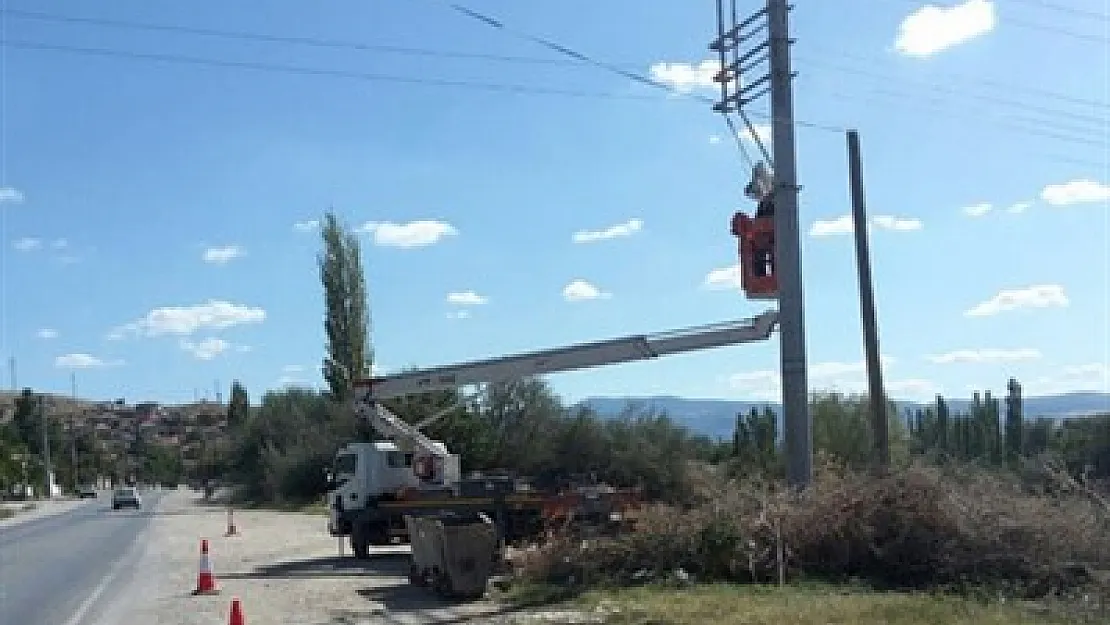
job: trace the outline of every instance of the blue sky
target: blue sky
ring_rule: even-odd
[[[73,372],[81,396],[184,401],[241,379],[253,394],[288,383],[317,384],[323,348],[322,299],[314,262],[320,239],[310,223],[331,206],[364,235],[377,364],[385,370],[423,366],[752,316],[766,305],[745,300],[735,284],[735,242],[727,229],[748,174],[720,116],[698,101],[665,93],[593,67],[519,61],[519,57],[566,61],[540,46],[466,18],[439,0],[268,2],[265,14],[249,3],[119,1],[108,3],[7,1],[0,209],[3,239],[1,351],[16,358],[18,385],[68,393]],[[968,394],[968,387],[1002,389],[1010,374],[1025,381],[1029,393],[1108,388],[1110,270],[1108,20],[1104,1],[944,2],[945,12],[911,0],[803,2],[794,13],[797,119],[797,137],[811,386],[862,390],[862,350],[851,237],[842,234],[849,203],[843,127],[861,130],[881,331],[890,393],[901,398]],[[541,36],[696,94],[713,95],[706,45],[716,29],[712,2],[467,0],[466,6],[501,19],[514,32]],[[776,393],[777,337],[769,342],[555,377],[552,385],[570,400],[592,395],[654,394],[764,399]],[[57,17],[111,20],[365,44],[326,47],[84,23]],[[437,54],[398,53],[366,46],[421,48]],[[476,84],[520,85],[526,93],[477,88]]]

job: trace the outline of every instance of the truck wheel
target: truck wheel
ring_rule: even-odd
[[[369,551],[370,541],[365,527],[356,525],[352,529],[350,540],[350,544],[355,557],[362,560],[369,559],[370,555]]]
[[[392,544],[392,538],[389,532],[388,526],[384,524],[379,524],[369,528],[368,535],[369,533],[368,539],[369,543],[376,546],[388,546]]]
[[[441,597],[447,599],[451,598],[452,594],[452,585],[449,577],[446,572],[437,569],[434,574],[435,578],[434,577],[433,589],[436,594]]]

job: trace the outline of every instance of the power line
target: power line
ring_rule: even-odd
[[[1071,39],[1104,45],[1110,42],[1110,37],[1103,35],[1094,35],[1060,27],[1047,25],[1037,22],[1032,22],[1006,15],[999,15],[996,20],[1022,28],[1044,32]],[[1053,3],[1036,0],[1026,0],[1025,5],[1041,6],[1043,8],[1054,8],[1058,11],[1071,12],[1082,11]],[[903,4],[919,9],[922,3],[918,0],[901,0]],[[1089,20],[1101,14],[1086,15]],[[876,0],[870,0],[873,4]],[[888,0],[881,0],[885,3]]]
[[[622,100],[661,101],[665,98],[637,94],[587,91],[502,83],[492,83],[370,73],[322,68],[301,67],[248,61],[236,61],[169,54],[137,52],[117,49],[84,47],[20,40],[7,40],[0,43],[16,48],[73,53],[83,55],[121,58],[291,74],[333,77],[373,81],[479,90],[509,93]],[[1091,138],[1046,132],[1044,126],[1060,124],[1051,120],[1027,120],[1029,125],[1016,124],[1010,120],[1008,126],[1062,141],[1092,145]],[[623,70],[618,70],[617,74],[635,76],[638,81],[699,102],[710,102],[708,97],[674,90],[669,85]],[[1032,106],[1001,98],[985,96],[971,96],[977,98],[999,102],[1020,108],[1024,107],[1051,115],[1072,116],[1094,121],[1094,117],[1078,115],[1045,107]],[[844,128],[833,125],[797,120],[797,126],[825,131],[842,133]],[[868,75],[887,80],[891,77],[850,67],[839,66],[838,71]],[[919,99],[918,95],[890,93],[886,94],[907,99]],[[769,115],[751,112],[756,119],[769,120]],[[929,88],[965,95],[948,88],[934,86]],[[1061,128],[1066,132],[1083,132],[1073,128]],[[730,127],[730,132],[737,139],[740,134]],[[600,63],[601,68],[609,68],[610,64]]]
[[[641,84],[664,90],[675,95],[692,98],[711,106],[716,103],[715,99],[676,90],[669,85],[649,77],[594,58],[548,39],[511,29],[498,19],[478,12],[456,3],[443,0],[436,0],[458,13],[515,37],[540,45],[570,58],[575,59]],[[759,149],[764,160],[773,166],[773,159],[760,138],[752,131],[752,140]],[[737,112],[750,132],[754,128],[745,110],[741,107],[737,107]],[[736,136],[735,127],[731,121],[726,120],[731,132]],[[741,144],[740,145],[744,157],[750,161],[749,157]]]
[[[469,81],[372,73],[246,61],[239,61],[172,54],[138,52],[111,48],[84,47],[23,40],[1,39],[0,45],[21,49],[70,53],[80,55],[121,58],[191,65],[230,68],[266,72],[353,79],[376,82],[388,82],[523,94],[647,101],[664,101],[661,97],[636,94],[586,91],[515,84]]]
[[[914,94],[901,93],[891,89],[876,89],[866,94],[855,91],[834,93],[835,97],[860,101],[874,104],[877,98],[884,98],[901,102],[910,106],[949,118],[956,118],[974,122],[978,126],[986,125],[1018,131],[1026,135],[1035,136],[1073,145],[1081,145],[1097,148],[1105,148],[1108,142],[1093,140],[1087,136],[1055,132],[1040,125],[1025,123],[1019,118],[973,112],[965,108],[954,110],[945,106],[951,103],[937,98],[923,98]],[[1095,161],[1076,158],[1074,154],[1065,156],[1061,155],[1049,154],[1037,148],[1036,153],[1043,158],[1091,167],[1105,167],[1106,163],[1096,163]]]
[[[1105,115],[1086,114],[999,96],[973,93],[935,82],[914,81],[857,68],[827,62],[817,58],[804,57],[809,64],[828,67],[840,72],[877,79],[885,83],[896,80],[921,88],[928,93],[942,92],[968,99],[977,100],[1051,116],[1053,120],[1047,123],[1059,123],[1055,118],[1068,118],[1084,125],[1097,125],[1100,129],[1104,123]]]
[[[1110,14],[1087,9],[1082,9],[1045,0],[1007,0],[1016,4],[1024,4],[1075,16],[1094,20],[1110,22]]]
[[[372,73],[246,61],[239,61],[172,54],[140,52],[120,49],[84,47],[35,41],[0,39],[0,46],[28,50],[67,53],[79,56],[87,56],[179,64],[308,76],[339,78],[372,82],[385,82],[528,95],[652,102],[659,103],[671,100],[663,96],[617,92],[576,90],[516,84],[441,79]],[[798,126],[816,130],[843,132],[842,127],[816,122],[797,120]],[[770,115],[753,111],[752,116],[761,120],[771,120]]]
[[[985,87],[1001,90],[1013,91],[1091,108],[1110,109],[1110,100],[1102,101],[1078,97],[1044,88],[1030,85],[1021,85],[986,77],[947,71],[935,73],[941,77],[945,77],[965,82],[978,87]],[[848,53],[836,48],[807,44],[807,48],[814,49],[820,53],[821,57],[839,56],[849,60],[863,63],[872,68],[875,64],[875,58]],[[903,76],[883,72],[882,79],[887,80],[896,80],[903,81],[908,80]],[[823,59],[806,55],[797,55],[801,58],[808,58],[807,62],[824,63]]]
[[[560,89],[514,84],[488,83],[357,72],[342,70],[193,57],[169,54],[147,53],[105,48],[92,48],[19,40],[0,40],[0,45],[20,49],[68,53],[74,55],[149,61],[286,74],[349,79],[373,82],[383,82],[528,95],[653,102],[665,102],[668,98],[653,95]],[[1037,125],[1008,122],[1008,127],[1069,143],[1092,144],[1090,138],[1046,133],[1038,120]],[[842,134],[845,129],[841,126],[804,120],[794,120],[798,127]],[[915,94],[891,92],[887,94],[906,101],[917,102],[922,98]],[[750,117],[763,121],[773,121],[769,114],[757,110],[749,111]],[[941,109],[936,112],[955,116],[960,113]],[[859,94],[837,94],[841,97],[859,98]]]
[[[58,14],[18,9],[0,10],[4,15],[23,19],[65,23],[76,23],[114,28],[171,32],[236,40],[244,40],[371,52],[560,66],[576,66],[593,65],[635,81],[679,95],[688,96],[659,81],[624,68],[645,65],[626,63],[602,63],[554,42],[522,33],[509,33],[556,51],[566,58],[545,58],[501,55],[374,44],[311,37],[213,29],[161,23],[154,23]],[[46,48],[92,54],[129,56],[153,60],[311,74],[349,74],[345,72],[271,65],[263,63],[222,61],[217,59],[194,59],[182,56],[127,52],[117,50],[81,48],[35,42],[26,42],[12,46]],[[1110,108],[1110,103],[1082,99],[1033,87],[1018,86],[976,77],[974,82],[1033,93],[1071,103],[1106,108]],[[589,97],[588,92],[516,85],[478,86],[486,83],[474,83],[467,81],[444,81],[462,87],[465,82],[470,88],[545,93],[555,91],[562,95],[580,95]],[[455,4],[448,4],[468,17],[507,31],[507,27],[499,21]],[[840,71],[890,80],[906,80],[902,77],[879,74],[856,68],[839,66]],[[998,97],[971,96],[978,99],[1016,106],[1033,106]],[[871,63],[870,59],[829,49],[838,55]],[[1044,108],[1046,113],[1068,117],[1075,114]],[[810,63],[832,65],[821,59],[809,59]],[[375,79],[390,80],[394,77],[373,74]],[[953,90],[934,84],[929,87],[934,90]],[[1101,121],[1101,117],[1085,116],[1088,121]],[[711,103],[709,98],[695,96],[700,102]],[[612,96],[628,99],[643,99],[637,96]],[[1040,4],[1042,0],[1025,0],[1029,3]],[[410,82],[416,79],[404,77],[399,81]],[[429,84],[438,84],[437,79],[429,79]]]
[[[580,66],[580,62],[557,58],[545,58],[443,50],[414,47],[364,43],[351,41],[302,36],[291,36],[243,31],[224,30],[160,23],[143,22],[70,15],[15,9],[6,9],[1,12],[15,18],[37,21],[80,24],[130,30],[142,30],[160,32],[170,32],[232,40],[299,45],[310,47],[443,58],[454,58],[525,64],[568,66]]]

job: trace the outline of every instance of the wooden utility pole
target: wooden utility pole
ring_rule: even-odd
[[[882,473],[889,469],[890,461],[887,404],[883,384],[876,311],[869,248],[861,153],[858,131],[848,129],[847,134],[853,221],[863,335],[868,381],[868,389],[873,435],[873,460],[876,469]]]
[[[42,430],[42,451],[44,470],[45,498],[50,499],[53,495],[52,488],[53,484],[52,477],[52,468],[49,442],[48,421],[47,415],[45,407],[44,395],[40,394],[37,398],[37,403]]]

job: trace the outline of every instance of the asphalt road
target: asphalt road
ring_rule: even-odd
[[[108,605],[131,574],[139,555],[141,542],[152,517],[152,511],[160,496],[156,492],[147,491],[143,493],[144,510],[111,510],[109,493],[67,512],[0,529],[0,624],[41,625],[81,625],[95,622],[97,614]]]

